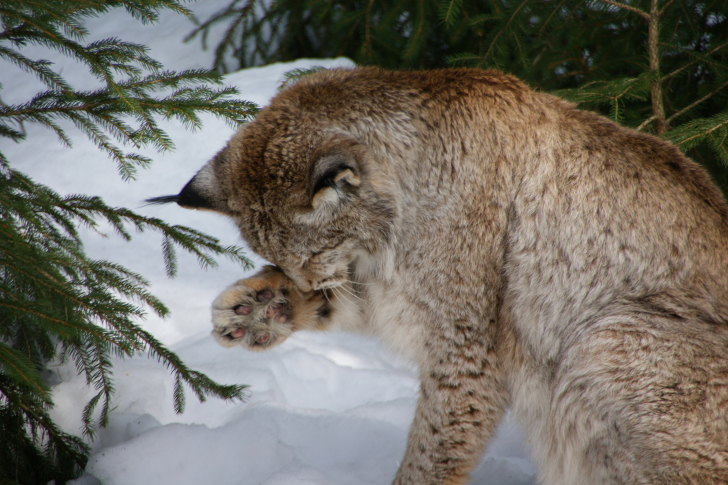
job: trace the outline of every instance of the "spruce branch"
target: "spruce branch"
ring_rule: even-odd
[[[46,399],[49,399],[49,388],[41,378],[37,368],[23,354],[0,341],[0,368],[3,370],[2,374],[19,385],[24,385],[29,386],[35,389],[34,393]]]
[[[595,81],[573,89],[553,92],[575,103],[592,103],[598,105],[609,105],[611,118],[620,123],[622,118],[621,111],[626,102],[645,99],[650,90],[650,84],[654,74],[648,71],[637,78],[618,79],[610,81]]]
[[[671,115],[666,121],[668,125],[674,120],[706,101],[712,97],[725,89],[728,85],[728,80],[726,82],[712,90],[712,91],[692,103],[684,108]]]
[[[674,143],[684,150],[688,150],[694,147],[703,141],[709,141],[711,147],[724,164],[728,165],[728,112],[723,112],[706,119],[697,119],[686,123],[662,136],[673,143]]]
[[[619,2],[611,0],[597,0],[604,4],[609,5],[635,13],[643,18],[650,23],[651,20],[651,15],[643,11],[638,8]]]
[[[511,25],[514,23],[517,16],[523,9],[527,7],[529,0],[524,0],[519,4],[508,18],[506,22],[498,29],[490,42],[488,48],[485,53],[482,57],[484,60],[491,56],[497,44],[499,38],[510,29]]]
[[[311,74],[324,70],[325,68],[321,66],[314,66],[307,68],[295,69],[288,71],[286,71],[283,75],[284,80],[281,83],[278,88],[279,92],[291,86],[297,82],[304,77]]]
[[[447,26],[452,27],[455,23],[456,17],[461,14],[462,10],[462,0],[441,0],[439,3],[439,14],[441,22]]]
[[[728,47],[728,42],[724,42],[703,53],[700,55],[691,50],[684,50],[682,51],[696,58],[691,62],[683,64],[678,68],[662,77],[663,81],[667,80],[678,75],[698,63],[703,62],[711,55],[720,51]]]
[[[645,127],[653,121],[655,120],[655,116],[653,115],[646,119],[639,125],[635,128],[637,131],[641,131],[644,130]]]
[[[244,399],[244,386],[221,385],[186,367],[178,357],[134,323],[151,311],[162,317],[170,313],[166,306],[149,292],[149,283],[141,276],[113,262],[93,260],[86,255],[78,228],[80,224],[100,233],[100,222],[107,224],[123,239],[131,239],[133,231],[155,231],[161,234],[163,258],[171,277],[176,271],[176,248],[194,254],[203,267],[216,265],[215,257],[223,256],[245,266],[251,265],[239,247],[222,247],[216,239],[184,226],[177,226],[121,208],[107,206],[101,198],[82,195],[61,196],[12,168],[9,160],[0,153],[0,269],[0,429],[14,440],[0,440],[0,480],[28,483],[67,482],[85,466],[89,449],[79,438],[61,432],[46,413],[52,405],[49,387],[42,381],[40,371],[50,360],[73,361],[77,371],[96,392],[82,411],[83,435],[93,439],[96,425],[107,425],[114,391],[113,357],[125,358],[148,352],[172,371],[175,382],[174,408],[180,412],[184,406],[183,384],[188,384],[201,401],[212,395],[228,399]],[[248,120],[258,109],[250,103],[237,99],[237,90],[223,86],[219,74],[202,70],[168,71],[149,55],[147,47],[112,37],[84,44],[87,33],[83,20],[121,6],[142,22],[154,22],[162,9],[191,15],[177,0],[66,0],[48,3],[35,0],[0,0],[0,60],[35,75],[47,88],[28,99],[14,103],[0,103],[0,136],[20,143],[28,137],[24,128],[29,122],[50,128],[65,145],[72,146],[76,129],[116,162],[123,180],[133,178],[138,168],[148,165],[152,160],[136,153],[127,153],[124,147],[154,147],[161,151],[173,149],[173,141],[160,122],[174,119],[190,130],[201,127],[201,113],[211,114],[234,126]],[[77,91],[48,60],[29,58],[23,50],[33,44],[82,63],[103,85],[94,91]]]

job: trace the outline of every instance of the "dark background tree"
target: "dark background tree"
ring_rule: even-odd
[[[201,37],[204,42],[210,29],[226,29],[222,41],[216,46],[213,67],[221,71],[303,57],[347,56],[360,65],[377,65],[388,68],[437,68],[458,65],[498,68],[522,78],[535,88],[551,91],[579,103],[582,108],[598,111],[627,126],[657,134],[679,145],[687,154],[708,168],[725,191],[728,184],[728,0],[285,0],[233,0],[215,16],[202,22],[189,38]]]
[[[148,355],[167,367],[174,376],[174,409],[181,413],[185,406],[184,385],[189,386],[201,401],[208,396],[242,400],[245,385],[220,385],[187,365],[136,323],[148,310],[162,316],[169,312],[162,302],[149,293],[146,279],[113,262],[88,258],[78,231],[79,224],[98,229],[100,221],[108,223],[122,238],[130,239],[130,229],[159,231],[168,275],[173,277],[176,271],[175,247],[196,255],[202,266],[215,265],[214,256],[225,256],[245,266],[250,264],[238,247],[222,247],[215,239],[187,227],[167,225],[164,221],[106,205],[101,198],[83,195],[61,196],[13,168],[15,164],[0,152],[0,482],[29,484],[64,483],[77,475],[87,462],[89,449],[84,440],[60,430],[47,412],[53,404],[50,387],[42,377],[48,361],[71,362],[97,392],[82,412],[85,436],[94,437],[96,411],[99,426],[107,423],[114,391],[112,356]],[[172,149],[174,144],[157,120],[175,119],[192,128],[200,126],[199,113],[211,113],[236,126],[255,114],[255,106],[235,99],[236,90],[220,86],[220,75],[203,70],[170,72],[148,56],[146,47],[112,38],[84,44],[87,34],[83,20],[120,7],[143,22],[154,22],[162,9],[190,15],[176,0],[55,0],[47,3],[30,0],[1,0],[0,5],[0,70],[11,63],[37,76],[46,88],[27,101],[14,104],[0,103],[0,137],[17,142],[27,141],[25,126],[34,123],[48,127],[70,146],[76,127],[116,163],[122,179],[133,179],[138,168],[150,164],[150,159],[123,148],[151,146],[161,151]],[[78,91],[45,59],[31,59],[23,53],[29,44],[47,47],[53,56],[66,56],[81,62],[102,85],[94,91]]]

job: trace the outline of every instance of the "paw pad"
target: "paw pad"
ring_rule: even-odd
[[[229,298],[223,306],[219,307],[222,313],[219,320],[215,322],[216,332],[223,344],[227,346],[239,344],[252,349],[261,349],[269,347],[281,338],[287,336],[290,332],[291,309],[288,297],[288,292],[284,289],[265,288],[257,290],[247,286],[242,282],[237,286],[232,288],[228,294]]]

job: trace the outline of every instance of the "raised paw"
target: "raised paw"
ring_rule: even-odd
[[[266,266],[261,272],[250,278],[238,281],[216,298],[212,305],[213,336],[225,347],[239,345],[252,350],[264,350],[282,342],[292,333],[302,328],[309,328],[314,324],[318,309],[326,301],[314,292],[302,293],[281,270],[273,266]]]
[[[224,346],[229,347],[240,345],[252,350],[263,350],[281,342],[296,330],[293,320],[293,304],[300,299],[300,293],[283,273],[275,267],[267,267],[255,276],[238,282],[227,289],[213,301],[213,336]]]

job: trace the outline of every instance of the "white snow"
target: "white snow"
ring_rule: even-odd
[[[158,234],[137,234],[129,244],[110,233],[106,238],[90,232],[85,235],[87,253],[96,258],[116,261],[144,275],[153,284],[151,289],[173,312],[166,321],[152,316],[140,324],[180,355],[189,366],[221,382],[250,384],[250,399],[244,403],[229,403],[214,399],[201,403],[188,391],[186,413],[177,416],[173,411],[171,375],[155,360],[142,357],[114,361],[116,391],[109,427],[100,430],[85,474],[75,484],[136,484],[385,484],[391,481],[404,454],[407,432],[414,412],[418,385],[416,371],[372,340],[353,335],[300,333],[269,352],[257,353],[220,347],[210,336],[209,305],[213,298],[233,281],[246,276],[242,269],[222,259],[218,269],[203,271],[192,257],[180,253],[179,275],[174,279],[166,279]],[[205,127],[195,134],[172,122],[164,125],[178,148],[172,153],[145,152],[155,160],[150,169],[141,171],[137,181],[122,183],[113,163],[80,133],[72,131],[75,147],[65,148],[50,130],[28,124],[28,140],[17,145],[3,139],[1,149],[15,167],[59,192],[100,195],[111,205],[128,207],[141,213],[196,228],[221,239],[224,244],[240,244],[236,228],[224,218],[207,212],[186,211],[177,207],[142,206],[144,198],[177,193],[190,177],[223,146],[233,130],[220,121],[205,116]],[[213,53],[201,49],[198,41],[184,44],[180,41],[193,27],[184,17],[165,13],[159,24],[143,26],[120,10],[87,22],[94,38],[114,37],[151,46],[151,56],[174,70],[208,67]],[[473,476],[473,483],[509,485],[534,484],[534,470],[519,431],[507,418]],[[239,87],[241,97],[263,106],[275,93],[285,71],[308,66],[352,66],[347,59],[305,60],[240,71],[226,76],[226,83]],[[71,365],[56,367],[60,382],[53,389],[53,416],[68,432],[80,434],[81,410],[93,393]],[[4,65],[0,74],[3,102],[25,100],[40,87],[31,76]],[[95,83],[78,64],[36,48],[37,57],[50,58],[76,86],[91,87]],[[203,20],[228,2],[224,0],[194,3],[190,6]]]

